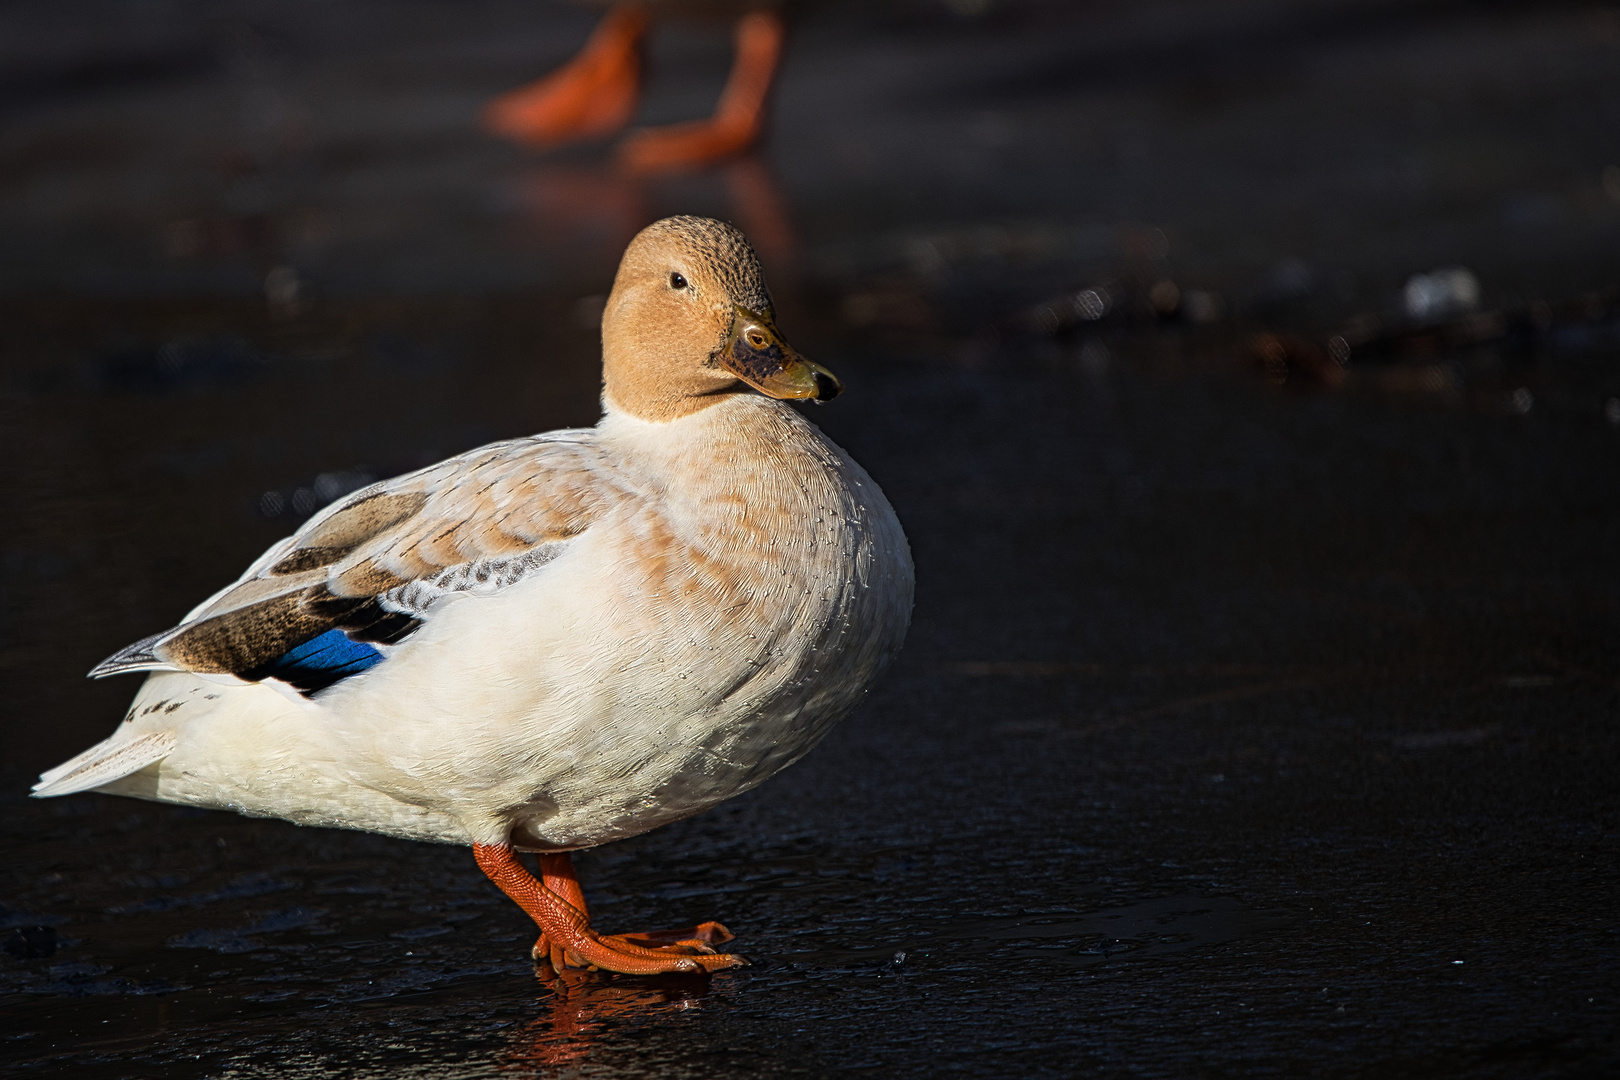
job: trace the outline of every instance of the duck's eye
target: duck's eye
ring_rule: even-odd
[[[670,287],[677,290],[687,288],[687,281],[683,275],[678,272],[671,272],[669,279]]]

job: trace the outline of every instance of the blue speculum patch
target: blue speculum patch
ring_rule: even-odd
[[[253,674],[258,678],[277,678],[292,685],[306,694],[328,687],[339,681],[365,671],[384,660],[384,654],[371,644],[351,640],[342,629],[332,629],[294,648]]]

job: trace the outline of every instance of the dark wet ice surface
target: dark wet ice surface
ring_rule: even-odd
[[[9,796],[7,922],[54,926],[62,942],[51,957],[6,960],[7,1054],[15,1063],[85,1075],[482,1075],[575,1062],[617,1074],[930,1073],[1006,1068],[1037,1075],[1211,1071],[1372,1075],[1514,1075],[1572,1072],[1614,1054],[1612,524],[1614,432],[1599,426],[1273,397],[1249,384],[1020,369],[983,373],[848,362],[849,396],[815,415],[880,477],[911,530],[921,582],[913,641],[898,668],[817,752],[758,791],[698,819],[579,858],[597,921],[611,929],[726,921],[755,966],[713,979],[590,977],[560,992],[539,983],[524,955],[534,930],[475,870],[467,851],[91,796],[38,804]],[[35,615],[76,669],[187,600],[155,581],[225,574],[273,529],[221,497],[219,531],[150,530],[145,515],[185,514],[185,488],[164,471],[166,448],[82,479],[92,535],[65,537]],[[48,764],[106,730],[129,687],[76,684],[53,662],[54,685],[20,688],[27,744]],[[219,429],[257,430],[263,385],[231,395],[255,419],[216,420]],[[65,422],[48,396],[33,411],[47,430]],[[110,437],[93,417],[65,442]]]
[[[1599,139],[1555,132],[1620,115],[1608,10],[1555,6],[1483,16],[1349,4],[1302,22],[1263,5],[1197,8],[1205,52],[1143,15],[1034,7],[805,14],[764,173],[662,183],[627,211],[585,154],[534,163],[474,138],[330,143],[313,108],[313,150],[264,152],[262,246],[225,250],[239,176],[212,194],[94,193],[144,162],[84,165],[60,146],[76,130],[190,101],[205,133],[210,86],[342,79],[336,61],[265,15],[231,40],[253,60],[181,71],[119,92],[39,77],[5,123],[10,146],[57,154],[52,196],[22,172],[6,180],[7,214],[56,239],[43,264],[7,254],[0,437],[11,516],[0,549],[0,667],[5,703],[0,1065],[16,1076],[382,1077],[879,1075],[1487,1077],[1610,1076],[1620,1064],[1616,857],[1620,415],[1613,297],[1619,200],[1606,202]],[[81,680],[106,653],[172,622],[330,497],[492,439],[595,419],[593,300],[606,290],[618,215],[743,205],[760,176],[795,228],[768,257],[793,342],[845,378],[848,394],[810,414],[877,477],[902,516],[918,560],[918,606],[906,653],[864,706],[803,763],[713,813],[578,857],[595,921],[610,932],[721,919],[754,966],[712,978],[538,977],[526,954],[535,931],[460,850],[96,796],[26,800],[32,776],[103,737],[121,715],[135,682]],[[452,24],[422,7],[363,54],[374,67],[451,52],[522,12],[493,6]],[[1465,262],[1485,284],[1481,303],[1425,338],[1395,315],[1407,275]],[[561,168],[579,169],[602,229],[559,240],[554,221],[492,196],[527,175],[555,208]],[[439,76],[469,103],[522,77],[522,52],[488,46]],[[1029,320],[1096,284],[1129,299],[1093,328]],[[872,99],[845,146],[804,102],[815,87]],[[298,248],[295,225],[359,195],[369,190],[386,230],[331,212],[332,241]],[[1220,294],[1220,317],[1154,314],[1157,280]],[[1336,373],[1312,358],[1369,311],[1385,326]],[[285,263],[312,282],[299,305],[259,290],[266,270]],[[172,221],[194,221],[221,250],[174,257]],[[1078,133],[1067,190],[1041,125]],[[972,162],[922,122],[989,133]],[[899,160],[871,156],[882,140],[909,120],[920,133]],[[1479,344],[1456,327],[1498,313],[1515,329]],[[1051,74],[1075,28],[1085,76]],[[181,179],[205,154],[149,150]],[[173,133],[135,125],[130,144],[162,148]],[[819,167],[802,148],[819,138],[845,150]],[[1343,158],[1311,157],[1335,123]],[[668,56],[707,58],[695,29]],[[410,266],[418,285],[367,277]],[[590,14],[547,7],[568,28]]]

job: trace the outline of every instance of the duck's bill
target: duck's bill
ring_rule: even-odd
[[[717,359],[720,365],[759,392],[778,399],[810,399],[825,401],[837,396],[843,389],[840,380],[825,368],[801,356],[786,343],[769,320],[740,307],[736,311],[728,340]]]

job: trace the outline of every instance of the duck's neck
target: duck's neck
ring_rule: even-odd
[[[611,394],[602,395],[603,415],[597,426],[605,440],[622,446],[629,453],[676,457],[695,452],[699,445],[746,444],[784,429],[809,431],[809,426],[788,404],[751,392],[715,395],[703,407],[668,417],[649,418],[640,412],[621,407]]]
[[[778,483],[801,486],[800,471],[826,469],[835,457],[814,427],[786,403],[754,394],[727,396],[711,407],[668,421],[648,421],[618,409],[612,400],[604,395],[604,416],[597,426],[602,438],[626,464],[639,464],[655,475],[681,477],[680,489],[702,499],[714,485],[732,488],[758,483],[773,489]]]
[[[719,404],[738,396],[758,396],[745,385],[723,372],[709,372],[691,365],[684,377],[669,375],[669,365],[626,363],[620,354],[641,358],[652,355],[648,349],[604,349],[604,408],[610,412],[615,411],[652,422],[669,422],[710,410]]]

